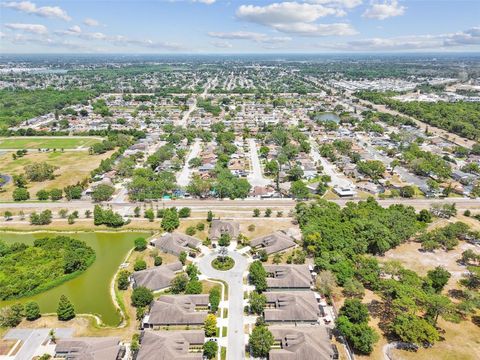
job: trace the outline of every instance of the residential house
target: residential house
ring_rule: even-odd
[[[232,221],[228,221],[224,220],[214,219],[211,223],[209,232],[209,236],[210,240],[214,241],[218,241],[222,234],[228,234],[231,240],[236,240],[240,232],[238,223]]]
[[[159,266],[152,268],[144,270],[134,272],[131,276],[133,287],[143,286],[153,291],[157,291],[165,289],[169,287],[172,280],[176,275],[176,273],[182,270],[183,266],[181,262],[177,261],[167,265]]]
[[[275,347],[270,350],[269,355],[269,360],[302,360],[306,359],[327,360],[338,358],[338,353],[335,346],[331,342],[331,331],[327,327],[321,326],[317,326],[313,327],[309,326],[291,327],[283,325],[273,325],[268,327],[276,342],[280,344],[280,347]]]
[[[296,290],[309,290],[313,284],[313,278],[312,273],[307,265],[303,264],[301,265],[284,264],[280,265],[263,265],[267,273],[267,288],[271,290],[273,289]]]
[[[180,331],[155,331],[147,330],[142,333],[140,340],[141,346],[135,360],[203,360],[203,355],[201,349],[205,340],[204,330]]]
[[[71,360],[118,360],[123,358],[125,353],[125,348],[120,345],[120,339],[116,337],[80,337],[76,338],[58,339],[55,348],[55,358],[63,358]]]
[[[192,250],[196,250],[200,244],[200,240],[188,235],[176,232],[171,233],[165,233],[158,238],[156,238],[150,241],[151,245],[156,247],[167,253],[173,254],[178,256],[184,251],[188,253]]]
[[[143,319],[143,328],[153,328],[161,326],[184,325],[203,325],[205,319],[208,314],[207,310],[209,305],[209,294],[201,294],[199,295],[164,295],[152,303],[149,314]]]
[[[288,292],[268,292],[264,293],[267,300],[267,305],[264,311],[264,318],[267,323],[284,322],[305,323],[309,323],[313,324],[317,323],[321,314],[320,306],[313,291],[292,291]]]
[[[294,247],[296,244],[292,238],[282,231],[276,231],[274,233],[256,238],[251,241],[250,245],[254,250],[258,250],[262,249],[266,251],[268,255],[275,253]]]

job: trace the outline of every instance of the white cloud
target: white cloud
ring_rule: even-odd
[[[69,36],[88,41],[89,43],[94,42],[100,42],[107,45],[112,45],[118,47],[127,47],[131,46],[143,48],[175,51],[180,50],[186,50],[181,44],[159,41],[155,41],[148,39],[142,40],[134,39],[121,35],[108,35],[101,32],[83,32],[81,28],[76,24],[67,30],[61,31],[56,31],[54,34],[60,37]]]
[[[349,9],[356,7],[362,4],[364,0],[305,0],[306,2],[315,4],[328,5],[342,7]]]
[[[383,3],[375,2],[373,3],[370,8],[365,11],[362,16],[368,18],[372,18],[382,20],[392,17],[400,16],[404,14],[406,7],[399,5],[398,0],[387,0]]]
[[[67,30],[74,33],[81,33],[82,31],[80,27],[81,26],[75,25],[71,27]]]
[[[49,33],[47,29],[44,25],[36,24],[13,23],[8,23],[4,26],[8,28],[8,29],[22,31],[30,33],[39,34],[44,34]]]
[[[290,41],[292,39],[289,37],[273,37],[263,33],[240,31],[235,32],[209,32],[208,35],[215,38],[233,40],[251,40],[256,42],[265,43],[282,43]]]
[[[215,47],[220,48],[232,48],[233,46],[232,44],[227,41],[213,41],[209,43]]]
[[[91,47],[86,45],[69,41],[60,41],[57,39],[53,39],[49,37],[31,37],[18,34],[13,37],[6,40],[14,44],[34,46],[40,45],[46,47],[65,49],[72,50],[91,50]]]
[[[323,24],[297,23],[293,23],[291,24],[280,24],[275,28],[278,30],[284,32],[301,36],[311,37],[332,36],[343,36],[354,35],[358,33],[350,24],[344,23]]]
[[[290,2],[283,2],[281,3],[273,3],[266,6],[242,5],[237,9],[236,15],[240,19],[264,25],[269,25],[274,27],[279,24],[298,22],[312,22],[322,17],[330,15],[343,15],[343,12],[341,12],[337,9],[326,7],[322,5],[304,3]]]
[[[210,5],[216,2],[216,0],[193,0],[191,1],[205,4]]]
[[[37,5],[29,1],[23,1],[19,2],[9,2],[1,4],[3,7],[10,8],[22,12],[29,14],[34,14],[43,17],[52,18],[56,18],[61,19],[66,21],[70,21],[71,17],[67,13],[66,11],[57,6],[47,6],[37,7]]]
[[[180,51],[188,50],[180,44],[166,41],[154,41],[149,39],[145,40],[131,39],[120,36],[117,36],[115,40],[107,39],[117,46],[124,46],[126,45],[157,50]]]
[[[444,39],[444,46],[455,46],[476,45],[480,45],[480,26],[477,26],[462,32],[451,34]]]
[[[308,0],[311,1],[321,2],[321,4],[290,2],[275,3],[265,6],[243,5],[238,8],[236,14],[239,19],[267,26],[281,32],[303,36],[340,36],[357,34],[350,24],[344,23],[337,23],[325,24],[315,23],[319,19],[328,16],[344,16],[346,13],[344,9],[324,6],[323,4],[333,4],[345,6],[353,6],[360,2],[357,0]]]
[[[6,37],[6,34],[0,31],[0,38],[2,38]]]
[[[420,35],[404,36],[389,38],[373,38],[354,40],[345,43],[337,44],[320,44],[319,47],[322,48],[346,51],[385,51],[428,50],[437,49],[435,50],[445,49],[453,47],[464,47],[480,45],[480,27],[474,27],[467,30],[455,33],[450,33],[434,35]]]
[[[92,18],[85,18],[83,22],[86,25],[92,27],[96,27],[101,25],[99,21]]]

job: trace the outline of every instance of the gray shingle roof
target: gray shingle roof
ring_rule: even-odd
[[[307,359],[324,360],[330,360],[333,353],[327,328],[323,326],[293,327],[275,325],[268,327],[275,339],[281,342],[281,349],[273,349],[269,351],[269,360],[303,360]]]
[[[292,292],[268,292],[264,293],[267,299],[267,307],[264,311],[264,317],[267,322],[285,321],[286,322],[316,322],[320,314],[319,305],[313,291],[294,291]]]
[[[223,233],[229,233],[231,240],[237,240],[239,233],[239,224],[233,221],[221,220],[216,219],[211,222],[209,233],[209,238],[214,241],[217,241]]]
[[[182,270],[182,264],[178,261],[173,263],[144,270],[135,272],[132,275],[134,282],[135,287],[139,286],[143,286],[153,291],[157,291],[169,287],[172,279],[176,276],[176,272]]]
[[[267,284],[268,288],[288,288],[292,289],[297,288],[301,288],[305,289],[310,288],[313,282],[312,276],[309,269],[307,265],[290,265],[264,265],[265,270],[270,275],[267,278]]]
[[[209,294],[201,294],[199,295],[167,295],[161,296],[158,300],[154,302],[151,308],[147,323],[153,326],[166,325],[200,325],[204,323],[204,320],[208,313],[207,311],[196,311],[196,306],[208,306],[209,302]]]
[[[151,240],[151,244],[165,252],[173,254],[177,256],[183,251],[187,252],[191,249],[197,248],[201,242],[197,239],[191,236],[184,234],[174,232],[164,234],[158,238]]]
[[[141,341],[141,346],[136,359],[139,360],[202,360],[202,353],[189,353],[189,347],[193,345],[203,345],[205,337],[203,330],[193,331],[150,331],[148,330],[144,332]]]
[[[113,337],[80,337],[78,338],[70,338],[58,340],[55,349],[56,354],[64,356],[66,355],[68,359],[81,360],[115,360],[120,350],[119,338]]]
[[[282,251],[295,246],[296,244],[291,237],[287,235],[281,231],[275,231],[274,233],[256,238],[250,242],[250,246],[255,249],[259,248],[263,248],[268,254],[270,254]]]

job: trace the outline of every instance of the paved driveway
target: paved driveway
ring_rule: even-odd
[[[212,260],[217,256],[216,252],[210,253],[199,259],[198,266],[202,274],[210,278],[217,279],[225,281],[228,285],[228,343],[227,360],[243,360],[245,357],[244,328],[243,283],[243,275],[247,268],[247,259],[239,253],[235,251],[228,251],[228,255],[235,260],[235,265],[230,271],[219,271],[212,268],[211,265]]]
[[[11,329],[4,337],[4,339],[11,340],[21,340],[23,343],[21,348],[15,356],[14,359],[17,360],[30,360],[35,354],[37,350],[41,345],[47,338],[51,329]],[[73,333],[73,329],[69,328],[55,328],[55,334],[57,338],[66,338],[71,337]]]

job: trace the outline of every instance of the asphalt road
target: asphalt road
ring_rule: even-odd
[[[228,255],[235,260],[235,265],[230,271],[223,271],[215,270],[211,265],[212,260],[218,256],[213,252],[206,255],[199,259],[198,264],[201,273],[209,278],[223,280],[228,284],[228,341],[227,360],[245,360],[244,313],[243,300],[243,275],[247,268],[247,259],[239,253],[235,251],[228,251]]]
[[[352,182],[348,179],[341,173],[337,172],[332,164],[326,159],[321,156],[318,150],[318,145],[314,139],[310,136],[310,141],[311,149],[310,154],[313,160],[317,162],[320,162],[323,167],[325,173],[331,177],[331,184],[333,187],[348,188],[353,189],[355,187]]]
[[[261,165],[255,140],[252,138],[247,139],[250,149],[250,156],[252,171],[248,178],[249,183],[253,186],[263,186],[268,185],[272,181],[263,177]]]
[[[198,138],[194,143],[191,148],[191,150],[187,157],[185,161],[185,163],[182,169],[177,175],[177,184],[182,187],[186,187],[189,184],[190,180],[190,175],[192,171],[192,170],[189,165],[189,161],[194,158],[197,157],[201,150],[201,142]]]
[[[221,200],[217,199],[205,200],[197,199],[163,200],[152,203],[162,207],[189,207],[195,211],[212,210],[214,213],[216,209],[248,209],[253,211],[254,208],[273,208],[285,210],[289,210],[295,207],[296,203],[293,199],[260,199],[255,198],[251,199],[242,199],[233,200],[227,199]],[[14,211],[26,210],[33,211],[41,211],[47,209],[54,211],[61,209],[77,210],[81,213],[88,209],[93,210],[94,204],[89,201],[75,200],[77,201],[65,202],[8,202],[0,203],[0,214],[3,214],[4,209],[10,209]],[[417,209],[429,208],[434,203],[455,203],[458,209],[480,209],[480,199],[460,198],[431,199],[391,199],[377,200],[380,205],[385,207],[395,204],[401,204],[413,206]],[[136,206],[141,204],[125,202],[126,203],[107,203],[116,211],[121,211],[132,209]],[[363,199],[355,199],[348,198],[344,199],[335,199],[331,201],[343,206],[350,201],[359,201]]]

